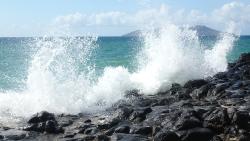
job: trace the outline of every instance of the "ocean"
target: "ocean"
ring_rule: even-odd
[[[13,119],[8,117],[27,117],[37,112],[44,110],[57,113],[68,113],[91,112],[98,111],[106,108],[123,98],[125,92],[132,89],[138,89],[145,94],[153,94],[166,89],[173,83],[178,83],[182,84],[188,80],[192,79],[203,78],[213,75],[218,72],[226,70],[227,63],[232,62],[239,57],[241,53],[250,52],[250,36],[244,36],[236,37],[232,35],[224,35],[220,37],[197,37],[194,32],[188,30],[184,31],[173,26],[172,28],[163,30],[160,35],[146,34],[141,37],[36,37],[6,37],[0,38],[0,120]]]

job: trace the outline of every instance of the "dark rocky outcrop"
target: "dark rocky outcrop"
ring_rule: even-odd
[[[43,111],[41,112],[36,114],[31,117],[28,121],[29,125],[24,128],[24,130],[29,131],[44,132],[49,133],[53,133],[55,134],[64,132],[63,128],[59,127],[57,122],[55,118],[54,114],[46,112],[47,111]]]
[[[154,141],[181,141],[180,137],[175,133],[170,131],[165,131],[167,132],[161,132],[155,135],[154,137]]]

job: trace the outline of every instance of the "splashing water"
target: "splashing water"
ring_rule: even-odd
[[[188,27],[184,28],[180,28],[174,25],[167,25],[159,30],[159,32],[150,32],[145,34],[145,46],[140,55],[139,60],[141,67],[138,72],[132,75],[133,81],[137,82],[138,86],[142,91],[144,93],[148,93],[152,94],[158,91],[162,91],[166,90],[171,83],[180,83],[182,84],[188,80],[202,78],[213,75],[218,72],[225,71],[227,67],[227,62],[226,58],[227,54],[231,51],[235,38],[232,34],[225,34],[221,35],[221,40],[220,38],[211,50],[201,44],[195,31],[190,30]]]
[[[193,31],[188,28],[180,28],[174,25],[169,25],[162,27],[156,34],[154,31],[145,33],[144,40],[144,46],[138,54],[138,70],[131,73],[128,69],[121,66],[117,67],[106,67],[101,76],[95,79],[95,64],[90,63],[90,57],[95,49],[98,47],[96,44],[97,37],[83,37],[79,38],[75,37],[53,38],[39,38],[33,45],[41,48],[34,56],[29,69],[26,85],[26,89],[20,92],[6,92],[0,94],[0,115],[2,121],[10,118],[8,117],[27,117],[37,112],[44,110],[57,113],[73,113],[98,111],[106,108],[123,98],[125,91],[133,89],[138,89],[145,94],[153,94],[159,91],[163,91],[169,87],[171,83],[183,83],[191,79],[202,78],[213,75],[218,72],[226,70],[227,64],[226,56],[232,48],[235,38],[229,34],[222,35],[213,48],[209,49],[200,43],[195,31]]]

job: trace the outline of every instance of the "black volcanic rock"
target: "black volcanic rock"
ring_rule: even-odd
[[[24,130],[29,131],[43,132],[55,134],[59,133],[63,133],[65,131],[60,127],[59,127],[54,115],[55,114],[50,113],[46,111],[42,111],[42,112],[36,114],[31,117],[28,121],[29,125],[24,128]]]
[[[117,128],[116,128],[114,132],[117,133],[129,133],[130,131],[130,127],[126,125],[122,125],[124,126],[121,126]]]
[[[157,134],[154,138],[154,141],[181,141],[181,140],[177,134],[173,132],[169,131],[165,132],[161,132]]]
[[[208,82],[202,79],[197,79],[199,80],[191,80],[187,82],[184,84],[184,88],[192,89],[195,88],[199,88],[204,85],[208,83]]]
[[[206,128],[196,128],[188,130],[186,134],[182,139],[184,141],[209,141],[213,138],[214,134],[210,129]]]
[[[250,60],[250,53],[245,53],[241,54],[240,58],[239,58],[238,62],[249,62]]]
[[[46,111],[43,111],[34,115],[29,119],[28,123],[31,123],[29,124],[34,123],[45,122],[49,120],[55,120],[54,114],[50,113]]]
[[[128,134],[116,133],[118,134],[114,134],[111,138],[112,141],[151,141],[146,137],[141,135],[133,134]]]

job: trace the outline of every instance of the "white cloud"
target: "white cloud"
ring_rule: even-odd
[[[56,17],[54,21],[53,20],[54,24],[67,25],[76,25],[74,24],[82,23],[85,16],[79,13],[74,13],[76,14],[71,14],[63,16],[60,16]]]
[[[210,13],[203,13],[197,10],[192,10],[188,11],[183,9],[176,10],[164,4],[160,5],[159,7],[153,8],[149,8],[132,13],[129,13],[117,11],[103,12],[104,13],[86,14],[76,13],[63,16],[56,17],[52,23],[57,27],[64,27],[72,28],[75,30],[83,28],[87,28],[91,26],[93,27],[114,28],[121,27],[119,28],[127,27],[131,27],[131,29],[142,28],[145,26],[159,26],[166,22],[170,22],[181,25],[185,24],[190,25],[203,24],[220,29],[225,30],[227,23],[233,22],[240,27],[244,28],[243,24],[245,25],[250,23],[250,5],[246,5],[242,3],[238,2],[233,2],[226,4],[219,8],[214,10]],[[250,33],[250,31],[246,32]]]
[[[250,5],[245,5],[242,3],[237,2],[234,2],[223,5],[220,9],[215,10],[213,14],[218,19],[216,20],[223,21],[227,21],[231,20],[241,22],[249,22],[250,20]]]
[[[238,2],[233,2],[226,4],[221,7],[221,8],[214,10],[211,16],[214,24],[218,26],[218,27],[222,27],[223,25],[223,23],[228,23],[233,22],[239,29],[240,27],[242,31],[246,31],[247,29],[249,29],[250,17],[250,5],[248,5]],[[248,33],[249,35],[250,33],[250,31],[247,31]],[[238,30],[237,32],[239,32]],[[247,26],[248,24],[248,27]],[[244,32],[243,33],[244,35]]]

